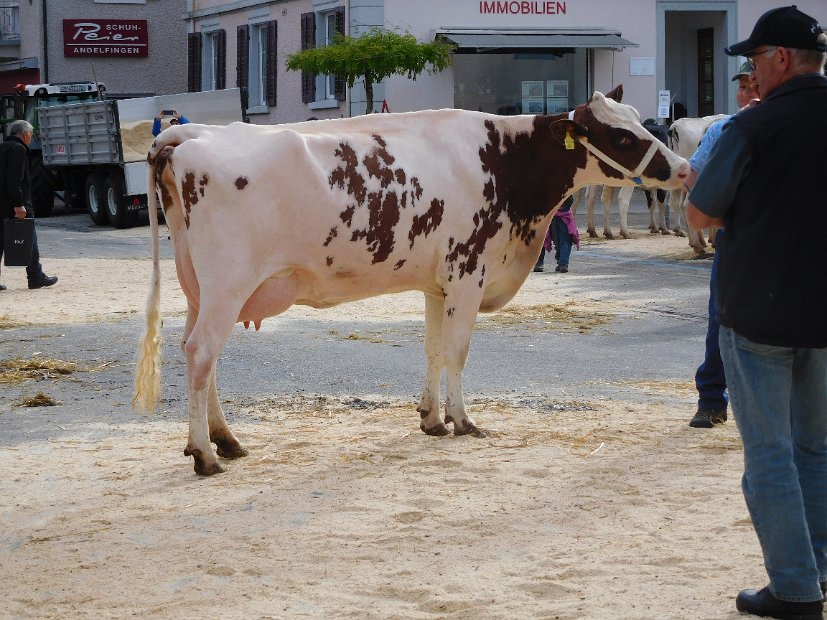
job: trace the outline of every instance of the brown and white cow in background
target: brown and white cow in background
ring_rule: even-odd
[[[567,195],[588,184],[632,185],[634,175],[668,188],[679,187],[688,176],[688,164],[657,141],[640,123],[636,111],[596,93],[568,119],[565,115],[503,117],[460,109],[377,115],[276,126],[233,124],[228,126],[182,125],[165,130],[154,142],[148,155],[150,183],[159,193],[175,251],[177,274],[189,304],[182,345],[187,361],[189,435],[185,453],[194,457],[196,474],[209,475],[223,471],[210,442],[225,459],[247,454],[228,427],[217,395],[215,370],[218,357],[236,322],[260,322],[297,304],[320,308],[377,295],[410,290],[422,290],[426,301],[425,333],[426,379],[419,407],[423,432],[433,435],[457,434],[485,434],[466,415],[461,379],[477,312],[497,311],[515,295],[534,265],[552,216]],[[149,210],[153,240],[153,264],[145,333],[136,370],[134,408],[154,410],[160,395],[160,278],[156,192],[151,190]],[[440,416],[440,375],[447,370],[446,418]]]
[[[676,120],[669,128],[669,146],[671,150],[685,159],[689,159],[696,151],[706,130],[715,122],[721,119],[728,118],[729,115],[721,114],[696,118],[687,117]],[[676,236],[687,236],[689,244],[698,254],[704,254],[708,248],[703,232],[690,227],[686,219],[686,209],[687,193],[684,188],[674,190],[670,193],[669,204],[672,211],[675,215],[676,221],[674,232]],[[714,239],[714,232],[710,235],[710,239]],[[685,233],[682,227],[683,222],[686,228]]]

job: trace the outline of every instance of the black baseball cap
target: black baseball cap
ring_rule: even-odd
[[[824,28],[813,18],[799,10],[796,5],[769,10],[759,17],[749,38],[725,48],[725,54],[732,56],[747,56],[761,45],[765,45],[827,52],[827,45],[817,43],[818,35],[824,32]]]

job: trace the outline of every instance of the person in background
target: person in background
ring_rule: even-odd
[[[721,350],[733,413],[743,442],[744,468],[741,487],[760,545],[769,582],[765,588],[741,590],[735,600],[737,611],[765,617],[822,620],[827,572],[827,322],[824,315],[827,302],[827,244],[800,240],[801,229],[825,230],[827,215],[823,197],[824,151],[827,140],[827,77],[823,76],[827,52],[827,34],[815,19],[791,5],[769,10],[758,19],[748,39],[725,48],[728,55],[748,57],[762,103],[736,115],[726,124],[690,195],[686,216],[693,227],[726,226],[726,239],[720,260],[717,292]],[[799,239],[778,253],[770,249],[783,239]]]
[[[31,201],[31,186],[28,159],[29,145],[33,136],[33,126],[25,120],[16,120],[8,126],[8,136],[0,146],[0,259],[2,259],[3,249],[2,220],[6,218],[19,218],[34,217]],[[36,231],[34,234],[31,260],[26,269],[29,289],[37,289],[54,285],[59,279],[55,276],[46,276],[42,269]],[[0,283],[0,291],[7,289]]]
[[[719,326],[716,308],[716,297],[718,265],[725,239],[724,228],[719,228],[715,237],[715,251],[710,278],[710,291],[708,309],[708,327],[705,342],[705,356],[695,375],[695,384],[699,395],[697,411],[689,422],[689,427],[702,428],[711,428],[727,420],[728,397],[726,391],[726,379],[718,342],[719,336]],[[705,133],[697,150],[690,160],[691,172],[686,186],[691,190],[699,172],[707,160],[725,125],[731,119],[721,119],[710,126]],[[735,97],[740,111],[758,102],[757,82],[751,80],[751,69],[748,62],[744,62],[731,81],[738,81],[738,89]]]
[[[157,137],[161,131],[161,123],[163,118],[167,116],[171,117],[169,122],[171,126],[179,124],[186,124],[190,122],[187,118],[175,110],[163,110],[153,119],[152,136]]]
[[[537,262],[533,270],[535,272],[543,272],[545,255],[546,251],[550,252],[553,246],[555,249],[555,257],[557,264],[555,271],[567,273],[572,244],[573,242],[579,250],[579,235],[571,209],[574,199],[573,195],[569,195],[562,204],[553,217],[548,230]]]

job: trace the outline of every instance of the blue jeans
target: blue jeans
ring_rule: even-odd
[[[720,326],[720,347],[728,379],[731,404],[743,443],[744,455],[743,492],[762,551],[772,594],[778,599],[796,602],[816,601],[822,598],[819,582],[827,580],[827,348],[791,348],[759,344],[739,335],[732,329]]]
[[[566,223],[558,218],[554,217],[551,222],[552,239],[555,249],[555,256],[558,266],[568,266],[569,262],[572,244]]]
[[[727,386],[724,368],[719,346],[719,326],[716,306],[718,271],[719,260],[725,239],[724,229],[719,229],[715,240],[716,249],[713,260],[710,281],[710,291],[708,309],[708,327],[705,342],[705,356],[695,375],[696,388],[699,396],[698,403],[698,408],[726,412],[729,399],[726,390]]]

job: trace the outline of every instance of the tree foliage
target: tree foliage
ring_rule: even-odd
[[[299,70],[317,74],[333,74],[344,78],[350,88],[359,77],[364,78],[368,113],[373,110],[373,85],[392,75],[404,75],[413,80],[426,69],[430,73],[442,71],[450,65],[451,45],[443,42],[420,43],[409,33],[403,34],[374,27],[367,33],[359,37],[336,35],[330,45],[322,48],[307,49],[288,56],[287,65],[288,70]]]

